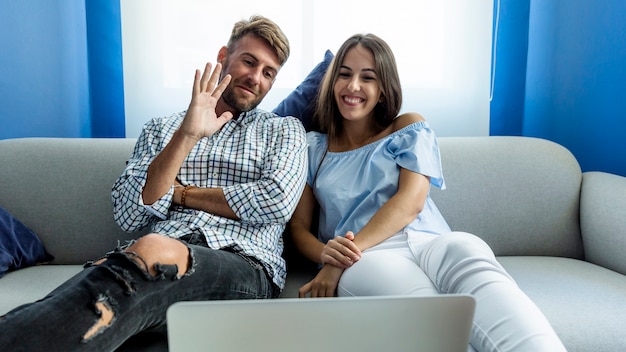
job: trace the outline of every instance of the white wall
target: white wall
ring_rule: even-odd
[[[463,136],[488,135],[493,0],[414,0],[410,3],[404,0],[364,1],[320,0],[243,0],[230,4],[201,0],[121,0],[126,126],[127,137],[137,137],[142,126],[149,118],[166,115],[186,109],[189,102],[194,72],[208,61],[215,62],[218,50],[228,39],[233,23],[254,14],[261,14],[277,22],[289,38],[291,45],[291,56],[279,74],[273,88],[260,107],[269,110],[278,104],[308,73],[321,60],[327,48],[334,52],[346,38],[357,32],[372,32],[385,39],[394,50],[404,89],[403,111],[416,111],[425,116],[439,136]]]

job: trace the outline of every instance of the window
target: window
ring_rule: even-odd
[[[414,0],[410,2],[397,0],[359,1],[329,0],[243,0],[230,4],[200,0],[121,0],[126,126],[127,137],[137,137],[142,125],[151,117],[168,115],[188,107],[195,68],[203,68],[206,61],[215,62],[219,48],[226,43],[234,22],[258,13],[276,21],[290,39],[291,56],[279,74],[273,88],[260,107],[271,111],[308,73],[322,58],[327,49],[335,52],[341,43],[351,35],[360,32],[374,33],[386,40],[394,51],[403,86],[403,111],[414,111],[424,115],[439,136],[452,135],[489,135],[489,99],[493,0]]]

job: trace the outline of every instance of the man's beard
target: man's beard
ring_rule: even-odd
[[[264,97],[259,97],[256,99],[251,101],[242,99],[242,98],[236,95],[232,87],[232,81],[222,94],[222,98],[226,104],[234,109],[239,113],[246,112],[250,111],[257,107],[260,103]]]

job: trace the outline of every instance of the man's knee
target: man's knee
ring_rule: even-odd
[[[178,268],[178,275],[181,276],[187,272],[189,264],[189,249],[185,244],[178,240],[155,233],[151,233],[142,237],[128,247],[124,251],[133,253],[144,262],[139,264],[144,264],[151,275],[156,276],[158,273],[154,265],[176,265]]]

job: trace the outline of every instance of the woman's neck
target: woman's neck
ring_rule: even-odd
[[[373,121],[370,123],[346,123],[345,120],[340,132],[337,137],[329,141],[329,150],[332,152],[342,152],[357,149],[373,142],[389,134],[385,132],[389,129],[387,128],[381,130]]]

